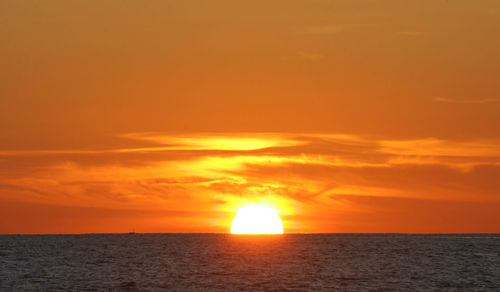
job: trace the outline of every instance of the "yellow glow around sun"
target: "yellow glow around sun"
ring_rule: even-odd
[[[283,234],[283,225],[281,219],[275,210],[269,207],[258,205],[250,205],[240,209],[233,219],[231,226],[231,234]]]

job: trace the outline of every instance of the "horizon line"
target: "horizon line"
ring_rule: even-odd
[[[500,235],[500,232],[475,232],[471,233],[469,232],[465,233],[447,232],[309,232],[294,232],[279,234],[237,234],[218,232],[147,232],[143,233],[139,232],[113,233],[95,233],[89,232],[91,233],[0,233],[0,236],[15,236],[58,235],[154,235],[158,234],[169,235],[223,235],[246,236],[265,236],[298,235],[374,235]]]

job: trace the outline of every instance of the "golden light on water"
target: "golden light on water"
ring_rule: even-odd
[[[231,234],[283,234],[283,224],[277,212],[273,209],[269,207],[261,205],[249,205],[240,209],[232,221],[231,228]]]

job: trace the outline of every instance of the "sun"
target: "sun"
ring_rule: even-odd
[[[232,220],[231,229],[231,234],[283,234],[283,225],[281,219],[276,211],[270,207],[259,205],[249,205],[241,208]]]

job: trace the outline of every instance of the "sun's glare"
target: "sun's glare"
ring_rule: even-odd
[[[240,209],[232,221],[231,228],[231,234],[283,234],[283,225],[281,219],[276,211],[270,207],[259,205],[250,205]]]

